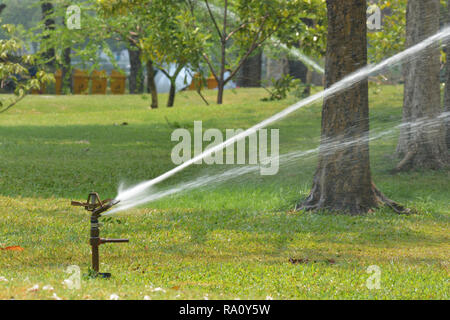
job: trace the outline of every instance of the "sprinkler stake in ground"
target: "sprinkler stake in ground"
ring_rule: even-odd
[[[95,276],[100,276],[106,278],[112,277],[110,273],[99,273],[99,246],[106,243],[127,243],[130,241],[127,239],[108,239],[100,238],[100,229],[99,218],[101,218],[102,214],[110,209],[119,203],[119,201],[110,199],[102,201],[99,196],[97,192],[91,192],[86,203],[71,201],[72,206],[84,207],[87,211],[91,212],[90,244],[92,248],[92,268],[95,272]]]

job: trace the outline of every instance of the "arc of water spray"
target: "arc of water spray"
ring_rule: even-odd
[[[294,56],[305,64],[313,68],[313,69],[321,74],[324,74],[325,72],[324,68],[323,68],[317,63],[309,57],[304,54],[297,48],[289,48],[283,43],[276,39],[272,39],[273,43],[279,46],[283,49],[289,51],[290,54]]]
[[[428,130],[439,130],[443,122],[448,122],[450,119],[450,112],[446,112],[435,118],[426,118],[419,119],[413,122],[402,123],[388,130],[375,130],[374,134],[355,139],[345,139],[343,140],[335,138],[330,139],[324,142],[318,147],[307,150],[294,151],[283,155],[279,155],[277,159],[282,166],[296,163],[299,159],[304,159],[320,152],[325,153],[331,153],[350,146],[365,142],[370,142],[385,137],[393,135],[398,130],[405,127],[424,128]],[[218,174],[208,175],[204,175],[186,182],[180,183],[167,189],[152,193],[141,194],[130,201],[126,201],[121,203],[120,207],[116,208],[105,215],[112,215],[121,211],[169,196],[208,186],[217,185],[226,181],[248,174],[254,173],[260,170],[259,166],[245,166],[230,169]]]
[[[314,102],[334,95],[341,91],[349,88],[367,78],[374,73],[380,72],[407,59],[411,58],[416,54],[434,45],[436,45],[441,41],[448,41],[450,37],[450,27],[446,27],[445,29],[415,45],[375,65],[369,65],[347,76],[326,89],[294,104],[290,106],[278,113],[220,144],[209,149],[182,164],[155,178],[137,185],[127,190],[121,191],[115,199],[124,202],[128,202],[137,196],[141,195],[147,189],[173,176],[177,173],[197,162],[229,146],[246,137],[255,133],[259,130],[266,127],[279,120],[282,119],[301,108]],[[120,208],[119,206],[116,213]]]

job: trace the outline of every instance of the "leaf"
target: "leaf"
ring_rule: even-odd
[[[24,248],[23,248],[19,246],[8,246],[10,247],[0,248],[0,250],[11,251],[20,251],[18,252],[24,251]]]

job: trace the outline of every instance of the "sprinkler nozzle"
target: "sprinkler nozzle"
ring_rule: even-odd
[[[77,206],[84,207],[87,211],[91,212],[91,217],[90,244],[92,248],[92,268],[95,272],[95,276],[100,276],[104,278],[110,278],[112,274],[108,273],[99,273],[99,246],[103,244],[110,243],[127,243],[130,241],[127,239],[108,239],[100,238],[100,228],[99,219],[101,216],[101,214],[107,211],[120,202],[121,201],[109,199],[102,201],[99,196],[97,192],[91,192],[88,197],[87,202],[85,203],[74,201],[71,202],[72,206]]]

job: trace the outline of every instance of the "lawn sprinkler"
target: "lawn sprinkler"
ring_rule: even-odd
[[[110,243],[127,243],[130,241],[127,239],[108,239],[100,238],[100,227],[99,218],[101,218],[102,214],[110,209],[114,206],[118,204],[120,201],[110,199],[102,201],[99,196],[97,192],[91,192],[88,197],[87,202],[85,203],[74,201],[70,202],[72,206],[84,207],[87,211],[91,212],[90,244],[92,248],[92,268],[95,273],[94,277],[95,276],[99,276],[105,278],[110,278],[112,274],[108,273],[99,273],[99,246],[103,244]]]

